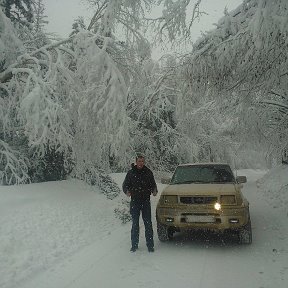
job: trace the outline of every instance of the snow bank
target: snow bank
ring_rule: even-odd
[[[265,175],[261,179],[257,180],[257,186],[259,190],[264,196],[270,204],[272,204],[274,208],[282,208],[287,207],[288,203],[288,165],[281,165],[271,170]]]
[[[0,276],[0,288],[21,287],[21,283],[31,276],[46,270],[65,258],[107,235],[121,223],[119,219],[115,219],[114,208],[114,203],[94,187],[88,185],[81,181],[72,180],[41,183],[25,185],[0,186]]]

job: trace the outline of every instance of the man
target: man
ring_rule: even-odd
[[[129,197],[131,197],[130,207],[130,211],[132,218],[131,241],[132,245],[130,251],[134,252],[138,249],[139,237],[139,222],[140,212],[142,212],[142,216],[145,228],[145,232],[146,244],[149,252],[154,252],[154,248],[153,231],[151,217],[151,212],[150,195],[156,196],[157,192],[157,186],[152,172],[149,168],[145,166],[145,161],[144,156],[136,156],[136,165],[132,165],[132,169],[128,171],[122,186],[125,194]]]

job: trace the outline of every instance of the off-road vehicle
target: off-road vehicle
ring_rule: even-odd
[[[240,243],[247,244],[252,243],[252,236],[251,223],[249,209],[249,203],[243,195],[241,191],[243,183],[247,182],[246,176],[241,176],[235,177],[229,165],[221,163],[199,163],[197,164],[184,164],[177,167],[171,179],[161,179],[161,183],[170,184],[162,191],[156,210],[157,230],[159,241],[166,241],[173,238],[173,234],[182,230],[201,230],[221,232],[232,232],[237,234]]]

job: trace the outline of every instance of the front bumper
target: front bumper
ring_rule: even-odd
[[[237,206],[229,207],[224,208],[218,211],[211,207],[199,207],[191,209],[191,207],[161,207],[157,207],[156,214],[157,222],[167,226],[174,227],[175,230],[186,230],[199,229],[217,231],[234,230],[238,230],[248,222],[249,218],[249,211],[248,207],[241,207]]]

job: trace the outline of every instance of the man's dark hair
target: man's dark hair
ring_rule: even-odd
[[[142,155],[137,155],[136,157],[136,161],[139,159],[144,159],[146,158]]]

